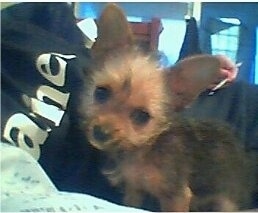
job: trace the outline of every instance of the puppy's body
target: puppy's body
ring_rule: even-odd
[[[249,180],[245,171],[248,167],[244,152],[238,145],[237,141],[227,126],[206,121],[200,122],[195,122],[183,119],[176,113],[172,111],[170,93],[165,90],[166,86],[165,71],[161,71],[156,64],[147,57],[136,52],[132,54],[120,54],[105,62],[101,70],[95,70],[92,81],[84,98],[82,109],[87,122],[86,128],[87,134],[92,144],[97,148],[104,151],[114,164],[114,168],[104,172],[114,186],[122,186],[125,191],[125,203],[129,205],[140,206],[146,192],[160,200],[161,209],[165,211],[186,211],[190,210],[203,211],[234,211],[240,208],[244,208],[246,203],[249,199]]]
[[[121,187],[124,191],[124,198],[125,204],[140,207],[146,193],[154,197],[159,201],[162,211],[234,211],[247,207],[252,186],[249,164],[244,151],[239,145],[231,130],[227,126],[207,121],[195,122],[181,118],[178,111],[191,102],[214,78],[219,70],[219,61],[214,57],[205,55],[193,57],[179,62],[175,66],[165,69],[159,67],[157,62],[151,57],[145,55],[134,48],[130,48],[131,37],[126,35],[122,36],[124,42],[129,38],[126,48],[118,48],[113,39],[110,43],[116,48],[110,50],[106,48],[108,44],[102,44],[104,33],[97,42],[96,48],[91,79],[85,83],[85,89],[82,93],[82,102],[80,106],[81,114],[85,121],[84,129],[91,144],[96,148],[104,152],[113,164],[113,168],[105,169],[103,171],[113,185]],[[106,20],[112,20],[112,7],[116,13],[118,8],[112,4],[103,14],[104,26],[108,28]],[[99,54],[103,47],[105,54]],[[105,14],[109,18],[105,20]],[[103,31],[109,33],[108,29]],[[122,14],[119,9],[118,14]]]

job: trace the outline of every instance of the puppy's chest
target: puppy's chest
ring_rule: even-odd
[[[131,157],[123,161],[120,168],[122,175],[121,174],[124,183],[136,188],[146,190],[151,190],[149,189],[158,190],[154,188],[156,188],[160,187],[164,181],[164,176],[160,173],[162,173],[159,167],[154,164],[151,159],[145,158],[145,156],[143,156],[139,154],[140,155],[129,156]]]

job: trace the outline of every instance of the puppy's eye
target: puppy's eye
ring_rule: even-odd
[[[143,125],[147,123],[150,119],[151,118],[149,113],[142,109],[134,109],[131,114],[130,117],[133,123],[137,125]]]
[[[95,89],[94,96],[95,100],[99,103],[104,103],[109,100],[109,99],[111,96],[111,89],[106,87],[98,87]]]

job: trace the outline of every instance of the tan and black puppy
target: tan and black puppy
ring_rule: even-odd
[[[207,55],[200,55],[183,60],[171,67],[163,69],[151,56],[142,53],[134,46],[133,37],[130,27],[121,9],[114,4],[108,4],[98,22],[99,36],[92,50],[94,60],[91,80],[85,83],[86,90],[82,92],[80,110],[82,116],[86,121],[83,127],[87,136],[94,147],[104,152],[114,163],[114,169],[102,170],[114,186],[121,187],[125,195],[124,200],[126,205],[140,207],[145,195],[149,194],[158,200],[162,211],[235,211],[246,208],[249,200],[251,186],[248,161],[245,157],[245,153],[232,133],[229,127],[209,121],[194,121],[182,119],[178,112],[193,101],[196,96],[210,84],[218,73],[220,64],[217,58]]]

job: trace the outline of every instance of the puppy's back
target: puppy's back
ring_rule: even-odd
[[[172,163],[163,169],[169,171],[176,169],[181,179],[188,179],[190,189],[192,190],[193,196],[190,209],[194,211],[225,211],[228,209],[245,209],[250,208],[251,198],[255,182],[254,179],[254,164],[251,160],[239,141],[234,135],[231,128],[224,123],[212,121],[201,121],[177,119],[172,125],[170,130],[160,136],[160,143],[155,144],[160,153],[171,153],[167,157],[171,158]],[[173,177],[173,171],[166,175]],[[168,138],[170,141],[168,144],[164,143]],[[172,164],[175,168],[171,168]]]

